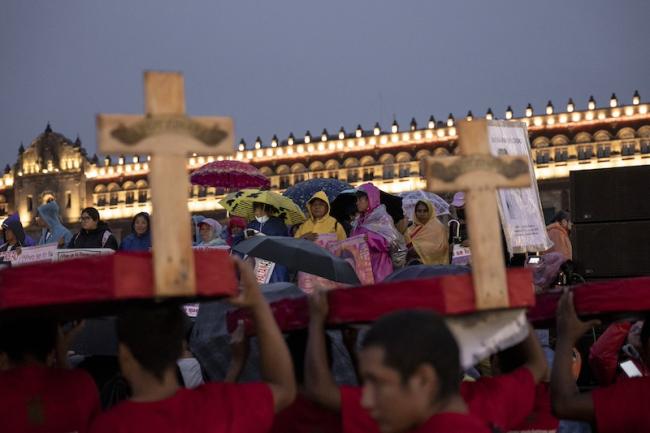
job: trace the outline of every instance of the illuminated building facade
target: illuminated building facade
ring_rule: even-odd
[[[267,145],[259,137],[251,147],[242,140],[235,155],[229,158],[250,162],[270,178],[273,189],[281,190],[302,181],[314,178],[336,178],[356,185],[371,181],[386,191],[394,193],[424,188],[425,184],[420,168],[420,160],[432,155],[440,156],[456,154],[456,133],[452,114],[444,121],[437,121],[432,117],[420,125],[414,118],[406,127],[394,123],[386,130],[376,124],[372,129],[356,128],[348,132],[342,128],[334,134],[324,130],[316,136],[308,132],[302,137],[290,136],[281,142],[275,135]],[[146,157],[122,156],[116,160],[88,158],[78,138],[74,143],[48,126],[25,150],[21,147],[16,165],[6,168],[0,183],[0,218],[17,211],[25,225],[33,219],[35,207],[54,197],[60,205],[64,222],[69,225],[76,224],[82,207],[95,206],[111,225],[123,227],[137,211],[150,211],[150,194],[147,180],[148,162]],[[556,109],[550,101],[541,113],[535,113],[532,106],[527,106],[523,117],[515,118],[509,106],[502,118],[523,121],[528,124],[532,153],[543,206],[547,212],[569,208],[569,171],[650,164],[650,104],[641,103],[639,95],[635,93],[630,104],[621,104],[614,94],[604,107],[599,107],[591,97],[586,108],[579,111],[571,99],[564,108]],[[193,186],[188,195],[188,206],[193,213],[217,213],[220,209],[218,202],[222,193],[212,188]],[[188,158],[188,171],[224,157],[196,155]],[[491,109],[484,117],[496,118]],[[466,117],[470,119],[474,116],[470,111]]]

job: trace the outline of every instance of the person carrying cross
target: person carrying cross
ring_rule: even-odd
[[[221,383],[208,383],[192,390],[181,388],[177,379],[176,362],[181,355],[184,335],[183,312],[175,305],[161,305],[128,309],[117,318],[116,327],[119,342],[118,355],[121,370],[133,392],[131,399],[120,404],[96,418],[92,429],[92,433],[117,432],[185,432],[244,433],[267,432],[271,427],[275,413],[289,406],[295,397],[296,388],[290,355],[281,333],[255,279],[252,269],[241,261],[235,260],[240,276],[241,292],[229,300],[233,305],[250,309],[256,327],[260,350],[262,383],[233,384]]]

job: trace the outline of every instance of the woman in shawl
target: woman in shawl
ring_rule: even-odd
[[[393,220],[386,210],[385,206],[380,204],[380,191],[371,182],[358,187],[357,207],[360,215],[351,233],[351,237],[361,235],[366,236],[370,252],[371,264],[375,282],[381,282],[394,271],[394,265],[401,266],[399,256],[405,250],[404,239],[394,226]]]
[[[407,229],[407,246],[409,249],[409,256],[417,256],[423,264],[431,265],[438,264],[449,264],[449,255],[448,232],[446,227],[437,219],[435,209],[432,203],[422,200],[416,203],[413,220],[414,224]]]

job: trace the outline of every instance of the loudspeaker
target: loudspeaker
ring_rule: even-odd
[[[650,165],[643,166],[574,171],[570,172],[570,190],[572,215],[573,221],[577,223],[586,222],[626,221],[650,219]]]
[[[584,276],[588,278],[604,278],[627,277],[650,275],[650,220],[640,221],[579,224],[573,225],[573,257],[583,270]]]

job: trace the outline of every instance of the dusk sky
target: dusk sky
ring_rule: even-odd
[[[450,112],[461,118],[469,110],[481,116],[490,106],[499,118],[509,104],[519,116],[529,101],[541,113],[549,99],[560,109],[571,96],[581,110],[592,93],[600,105],[606,105],[613,91],[623,103],[629,103],[636,88],[644,101],[650,100],[650,0],[455,1],[335,0],[317,2],[302,0],[251,1],[182,0],[4,0],[0,14],[0,164],[14,163],[21,140],[26,146],[51,122],[53,129],[74,140],[78,133],[91,156],[96,150],[95,113],[141,113],[143,109],[142,71],[149,69],[176,70],[184,72],[188,113],[198,115],[231,115],[235,120],[237,139],[244,138],[250,145],[258,135],[268,144],[273,133],[283,139],[291,132],[300,137],[308,130],[317,135],[326,127],[332,133],[342,126],[351,131],[359,124],[368,129],[377,121],[387,130],[394,115],[403,128],[414,116],[422,125],[431,114],[443,121]]]

